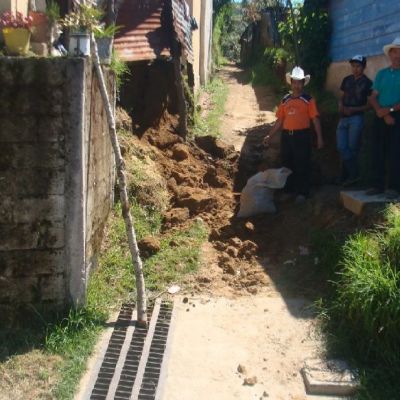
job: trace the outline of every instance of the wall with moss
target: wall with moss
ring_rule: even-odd
[[[106,119],[90,62],[82,58],[70,59],[20,58],[0,57],[0,310],[1,315],[17,315],[16,310],[25,308],[28,303],[39,309],[59,310],[71,303],[84,302],[88,274],[101,239],[103,226],[111,206],[114,174],[112,150],[107,133]],[[112,79],[107,78],[112,88]]]

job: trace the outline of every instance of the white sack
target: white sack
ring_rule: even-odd
[[[246,217],[263,213],[273,213],[277,211],[273,200],[274,190],[282,188],[285,186],[287,178],[292,172],[290,169],[283,167],[278,169],[270,169],[260,172],[249,178],[241,194],[240,203],[240,209],[237,216],[240,217]]]

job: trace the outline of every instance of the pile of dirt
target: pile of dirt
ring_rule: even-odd
[[[309,264],[314,262],[309,255],[312,232],[316,230],[334,227],[344,230],[353,229],[357,221],[349,222],[349,216],[338,203],[338,187],[326,187],[320,190],[304,205],[295,205],[293,201],[283,201],[277,196],[278,213],[260,215],[244,219],[235,218],[240,198],[235,185],[241,181],[241,189],[251,171],[241,165],[249,165],[246,161],[246,152],[238,153],[234,148],[213,137],[204,137],[186,141],[176,134],[172,126],[166,123],[163,127],[147,130],[141,138],[132,135],[129,139],[129,145],[145,157],[150,157],[152,161],[151,168],[156,168],[164,180],[169,199],[168,205],[164,214],[163,233],[176,229],[181,229],[190,224],[194,218],[201,218],[209,229],[209,241],[205,246],[203,253],[203,267],[196,276],[188,278],[186,283],[195,291],[209,291],[214,294],[235,295],[247,293],[254,294],[261,289],[273,284],[274,268],[291,269],[296,265],[297,281],[309,273]],[[253,138],[258,138],[260,129],[253,129]],[[307,258],[301,254],[300,249],[306,249]],[[315,263],[314,269],[320,267]]]

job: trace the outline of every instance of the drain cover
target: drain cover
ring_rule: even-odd
[[[113,399],[122,400],[151,400],[156,399],[158,385],[160,377],[164,355],[167,343],[173,307],[172,303],[158,299],[152,308],[150,322],[148,327],[136,326],[135,322],[132,317],[134,313],[134,306],[130,304],[123,305],[106,349],[97,371],[94,371],[85,395],[78,397],[83,400],[109,400]]]

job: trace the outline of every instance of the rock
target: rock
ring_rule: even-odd
[[[232,275],[236,275],[237,271],[235,267],[232,263],[226,263],[223,268],[225,273]]]
[[[237,371],[242,374],[246,374],[247,372],[245,366],[241,364],[239,364],[237,368]]]
[[[227,157],[230,153],[236,153],[234,146],[225,143],[215,137],[211,136],[198,136],[195,140],[196,144],[202,149],[214,157],[219,158],[223,158]]]
[[[210,233],[209,235],[209,239],[210,241],[214,241],[220,238],[220,233],[218,229],[214,228],[213,228]]]
[[[255,229],[254,224],[249,221],[247,221],[244,226],[245,226],[245,227],[247,231],[252,233],[253,231],[254,233]]]
[[[244,380],[243,385],[252,386],[256,384],[257,382],[257,377],[255,376],[251,377],[246,377]]]
[[[189,213],[189,209],[184,207],[185,208],[174,208],[164,213],[164,222],[168,223],[177,224],[182,223],[188,220],[190,215]]]
[[[188,297],[184,297],[182,301],[184,304],[188,303],[189,299],[188,301]]]
[[[162,134],[158,135],[150,134],[147,136],[149,143],[161,149],[165,149],[174,145],[181,142],[182,140],[178,135],[171,133],[167,131],[163,130]]]
[[[196,214],[207,209],[213,202],[213,198],[205,191],[201,189],[197,188],[193,188],[187,187],[188,188],[183,188],[178,191],[177,196],[176,202],[178,206],[183,207],[187,207],[191,214]]]
[[[211,279],[209,277],[203,276],[199,276],[195,279],[199,282],[202,283],[211,283]]]
[[[214,244],[214,248],[219,251],[225,251],[226,246],[225,243],[224,243],[220,241],[215,241]]]
[[[160,249],[160,244],[159,240],[151,236],[148,236],[138,242],[138,246],[141,254],[146,257],[148,257],[157,253]]]
[[[258,245],[255,243],[249,240],[245,240],[247,241],[244,241],[241,248],[239,252],[239,255],[246,258],[250,258],[255,255],[258,249]]]
[[[236,237],[233,237],[229,239],[228,242],[231,246],[233,246],[237,248],[241,248],[242,244],[242,242],[240,238]]]
[[[254,295],[258,293],[258,289],[257,288],[253,286],[254,287],[249,287],[247,288],[247,292],[249,292],[249,293]]]
[[[232,246],[228,246],[226,250],[227,253],[231,256],[235,258],[238,256],[239,250],[236,248]]]
[[[213,187],[220,188],[228,186],[227,180],[220,176],[220,175],[217,170],[214,166],[209,166],[207,170],[207,171],[203,177],[203,182],[204,182]]]
[[[180,161],[182,161],[188,158],[189,156],[189,152],[187,146],[183,144],[179,143],[178,143],[174,145],[172,149],[172,156],[175,160]]]
[[[265,391],[263,393],[263,397],[269,397],[268,393]]]

